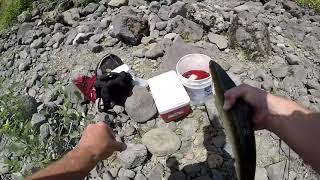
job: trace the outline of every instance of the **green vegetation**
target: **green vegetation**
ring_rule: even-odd
[[[297,0],[297,3],[301,6],[308,7],[313,9],[317,11],[318,12],[320,12],[320,0]]]
[[[18,15],[20,15],[23,11],[27,9],[32,2],[31,0],[0,0],[0,30],[1,30],[12,24],[16,21]]]
[[[0,116],[1,122],[0,129],[0,133],[5,134],[9,138],[12,143],[9,143],[8,148],[9,152],[15,152],[15,154],[10,154],[5,161],[8,165],[10,170],[13,172],[17,172],[21,169],[26,157],[45,157],[46,150],[45,152],[46,147],[40,143],[39,138],[35,135],[34,131],[31,127],[30,118],[28,114],[28,107],[22,102],[13,96],[11,95],[4,95],[0,97]],[[40,159],[35,159],[34,164],[40,164],[46,163],[50,160],[44,158],[40,160]]]
[[[75,147],[80,138],[81,133],[84,127],[84,120],[88,117],[85,117],[72,108],[72,104],[67,101],[55,110],[46,107],[40,112],[45,114],[49,118],[48,123],[50,126],[50,136],[46,139],[41,139],[39,132],[39,128],[32,128],[31,122],[30,109],[18,98],[10,94],[0,96],[0,134],[3,134],[8,140],[5,150],[9,152],[5,154],[5,157],[0,157],[8,166],[10,173],[21,172],[25,175],[29,173],[31,169],[26,169],[23,173],[22,169],[26,164],[33,169],[36,168],[40,168],[57,159],[61,158],[66,152]]]

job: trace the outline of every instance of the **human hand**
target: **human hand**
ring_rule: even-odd
[[[118,151],[122,151],[126,149],[126,145],[123,143],[115,141],[115,137],[111,130],[106,123],[102,122],[98,122],[98,123],[88,125],[84,131],[79,143],[76,148],[82,149],[88,152],[93,156],[94,156],[97,161],[105,159],[110,156],[111,156],[113,152]]]
[[[267,92],[257,88],[255,88],[245,84],[241,85],[233,88],[227,91],[224,95],[225,95],[224,110],[229,111],[236,101],[237,98],[241,98],[253,108],[254,108],[255,113],[253,117],[254,124],[256,130],[263,129],[267,129],[271,130],[274,122],[273,122],[276,116],[286,116],[291,114],[296,110],[304,112],[308,111],[294,102],[281,97],[275,96],[268,93]]]

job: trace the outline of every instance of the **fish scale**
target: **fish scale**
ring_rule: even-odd
[[[212,79],[214,85],[213,91],[215,91],[215,103],[223,123],[223,126],[229,139],[230,139],[235,160],[236,164],[236,174],[238,180],[254,180],[255,176],[256,160],[256,152],[254,130],[253,126],[252,117],[253,112],[251,107],[240,98],[237,99],[233,107],[227,112],[223,110],[224,97],[224,93],[228,90],[236,86],[235,84],[223,69],[220,65],[213,61],[210,61],[209,66]]]

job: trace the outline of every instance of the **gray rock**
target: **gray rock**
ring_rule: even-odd
[[[181,1],[177,1],[177,2],[171,5],[170,7],[171,9],[169,14],[169,18],[173,18],[178,15],[183,16],[181,17],[186,17],[187,14],[186,3]]]
[[[129,126],[125,128],[123,132],[124,136],[128,137],[134,134],[136,130],[133,126]]]
[[[256,169],[255,180],[268,180],[267,172],[265,168],[261,168],[257,167]]]
[[[103,12],[107,11],[107,8],[102,4],[100,6],[99,4],[98,10],[97,8],[96,12],[104,13]]]
[[[52,36],[53,41],[59,44],[61,44],[63,42],[64,38],[64,34],[60,32],[57,33]]]
[[[99,5],[95,3],[89,3],[86,7],[81,10],[81,14],[82,16],[86,16],[93,13],[98,9]]]
[[[234,11],[238,13],[244,11],[248,11],[250,7],[248,5],[244,4],[239,6],[238,6],[234,8]]]
[[[49,124],[45,123],[44,125],[43,123],[40,127],[40,129],[39,136],[41,140],[46,140],[50,134]]]
[[[96,34],[92,36],[91,35],[89,42],[99,43],[103,38],[105,36],[102,34]]]
[[[261,84],[263,83],[253,80],[249,79],[245,79],[243,82],[244,84],[248,84],[249,85],[260,89],[261,88]]]
[[[127,169],[121,168],[118,173],[119,178],[120,177],[124,177],[133,178],[135,177],[135,172],[131,170]]]
[[[177,172],[172,174],[171,174],[168,179],[169,180],[186,180],[186,175],[182,172]]]
[[[107,37],[106,42],[103,44],[108,47],[112,47],[119,43],[119,39],[110,37]]]
[[[293,77],[298,80],[304,82],[306,82],[307,74],[307,73],[304,66],[302,65],[291,65],[291,67],[290,72],[291,72]]]
[[[120,7],[126,5],[128,2],[128,0],[110,0],[110,2],[108,4],[109,6],[114,7]]]
[[[122,167],[129,169],[134,168],[139,166],[146,160],[147,156],[147,148],[142,144],[133,144],[129,143],[128,145],[127,143],[127,149],[124,151],[123,151],[117,155],[118,158],[122,164]]]
[[[164,171],[164,167],[160,164],[158,164],[154,167],[153,167],[147,176],[148,179],[153,180],[161,180],[163,176]]]
[[[125,108],[123,106],[115,105],[113,108],[113,109],[116,114],[120,114],[124,112]]]
[[[152,1],[149,5],[149,11],[150,11],[157,14],[160,8],[160,3],[157,1]]]
[[[160,31],[166,28],[167,26],[167,22],[165,21],[161,21],[163,22],[157,22],[156,25],[156,29]]]
[[[155,59],[159,57],[163,56],[164,52],[164,50],[161,45],[157,43],[154,43],[149,45],[149,51],[148,49],[145,53],[145,57],[152,59]]]
[[[169,33],[164,36],[165,40],[166,38],[172,40],[173,40],[179,35],[175,33]]]
[[[19,53],[20,58],[25,59],[28,57],[28,53],[25,49]]]
[[[199,53],[208,55],[210,57],[215,57],[219,56],[220,52],[218,48],[214,45],[214,46],[211,44],[197,45],[189,43],[185,43],[181,37],[177,36],[173,42],[173,44],[167,50],[165,54],[162,59],[162,63],[161,63],[159,68],[158,73],[163,73],[171,70],[175,70],[176,69],[176,65],[180,58],[181,58],[185,55],[192,53]]]
[[[20,63],[19,67],[18,68],[19,72],[26,71],[30,68],[31,62],[30,60],[26,60],[25,62]]]
[[[172,9],[168,6],[164,5],[162,5],[159,10],[158,13],[159,18],[165,21],[169,20],[169,14],[171,10]]]
[[[89,42],[88,46],[91,52],[96,53],[98,53],[102,51],[103,49],[102,45],[99,44],[94,42]]]
[[[35,40],[31,43],[30,47],[34,49],[42,48],[45,44],[42,38],[39,38]]]
[[[43,19],[44,24],[49,25],[53,25],[61,19],[61,16],[59,12],[54,10],[53,11],[45,12],[44,12],[42,16],[42,21]]]
[[[191,138],[196,132],[198,130],[199,124],[198,120],[191,118],[186,118],[181,121],[180,126],[182,130],[183,131],[182,136],[187,138]]]
[[[73,9],[69,9],[68,11],[63,12],[63,19],[65,23],[71,26],[75,26],[78,22],[80,19],[80,12],[78,8],[71,8]]]
[[[119,168],[113,168],[109,169],[109,171],[112,176],[113,177],[115,177],[113,178],[117,177],[119,170]]]
[[[299,57],[293,54],[288,54],[285,59],[286,59],[289,65],[296,65],[300,64],[301,61]]]
[[[46,117],[43,115],[38,113],[34,113],[36,114],[33,114],[31,121],[31,123],[33,128],[38,128],[47,121]]]
[[[129,0],[128,5],[131,6],[137,7],[144,6],[146,5],[146,1],[144,0]]]
[[[139,171],[138,171],[134,179],[135,180],[149,180]]]
[[[228,40],[223,36],[217,34],[211,33],[209,33],[208,36],[209,41],[217,45],[220,50],[223,50],[227,48],[228,46]]]
[[[74,39],[72,43],[74,45],[82,44],[89,39],[90,35],[89,37],[90,34],[80,33],[78,33]]]
[[[55,9],[59,12],[63,12],[66,11],[74,6],[74,4],[72,0],[67,0],[59,4],[57,8]]]
[[[240,74],[244,72],[244,69],[242,65],[240,64],[234,64],[234,66],[233,64],[229,70],[231,72],[235,74]]]
[[[147,49],[143,47],[144,48],[139,48],[139,49],[133,52],[133,56],[136,57],[142,58],[145,57],[145,52],[146,54]]]
[[[273,80],[271,76],[267,75],[263,77],[263,80],[262,85],[261,85],[264,90],[269,91],[273,88]]]
[[[33,114],[37,112],[37,108],[38,104],[35,98],[27,95],[23,95],[25,96],[19,96],[18,98],[19,102],[21,102],[22,107],[20,108],[24,108],[24,112],[26,112],[25,116],[27,117],[25,118],[30,118],[34,115]]]
[[[230,30],[229,45],[233,48],[240,47],[247,55],[249,59],[256,60],[261,60],[265,56],[269,55],[271,52],[271,47],[269,33],[267,26],[262,22],[257,19],[253,13],[245,12],[240,12],[235,18],[232,23]]]
[[[132,120],[141,123],[145,122],[149,120],[156,115],[157,111],[157,110],[155,106],[154,101],[151,95],[147,90],[147,89],[140,87],[135,87],[133,90],[133,94],[127,100],[125,104],[125,109],[128,114]]]
[[[286,165],[286,161],[282,161],[271,165],[266,168],[267,172],[267,173],[269,180],[278,180],[282,178],[284,174],[286,174],[287,169]]]
[[[125,176],[121,176],[120,175],[119,180],[131,180],[131,179]]]
[[[164,156],[169,155],[174,153],[180,148],[181,144],[180,138],[173,132],[169,129],[165,128],[156,128],[158,129],[153,129],[144,134],[142,138],[142,143],[147,146],[148,149],[153,155],[158,156]]]
[[[108,28],[111,22],[111,18],[110,17],[106,17],[102,19],[100,23],[100,27],[102,27],[104,29]]]
[[[140,18],[136,16],[126,15],[122,15],[120,14],[115,17],[112,22],[113,28],[112,33],[113,37],[117,38],[127,43],[134,45],[138,45],[140,42],[141,38],[147,34],[148,32],[148,28],[147,21]]]
[[[73,41],[77,35],[78,34],[76,30],[73,29],[71,30],[67,33],[67,38],[65,44],[70,45],[74,42]]]
[[[182,16],[179,15],[169,20],[166,28],[167,32],[169,32],[171,31],[181,35],[181,37],[187,40],[197,41],[201,39],[203,35],[203,29],[197,24],[189,20],[182,17]]]
[[[30,12],[28,11],[23,11],[17,18],[19,23],[28,22],[31,20],[32,16]]]
[[[283,35],[288,38],[296,41],[301,42],[304,40],[306,33],[306,28],[304,24],[302,23],[300,24],[296,22],[292,21],[288,21],[285,28]]]
[[[286,77],[289,73],[289,67],[285,65],[282,65],[277,64],[273,65],[270,69],[271,69],[271,72],[273,76],[278,78],[282,78]]]
[[[212,153],[208,153],[207,158],[208,166],[211,168],[216,168],[221,167],[221,166],[223,163],[223,158],[218,154],[211,152]]]
[[[110,173],[108,172],[104,173],[103,172],[102,179],[105,180],[114,180],[114,179]]]

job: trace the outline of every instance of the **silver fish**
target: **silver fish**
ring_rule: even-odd
[[[215,103],[222,121],[223,126],[226,131],[227,138],[230,140],[235,161],[235,166],[237,178],[239,180],[254,180],[255,176],[256,160],[256,152],[254,131],[252,117],[252,108],[247,104],[239,97],[236,102],[232,109],[227,112],[223,110],[224,98],[224,94],[227,90],[232,88],[236,86],[235,84],[223,69],[220,65],[213,61],[211,61],[209,65],[212,79],[213,83],[213,90],[215,93]]]

